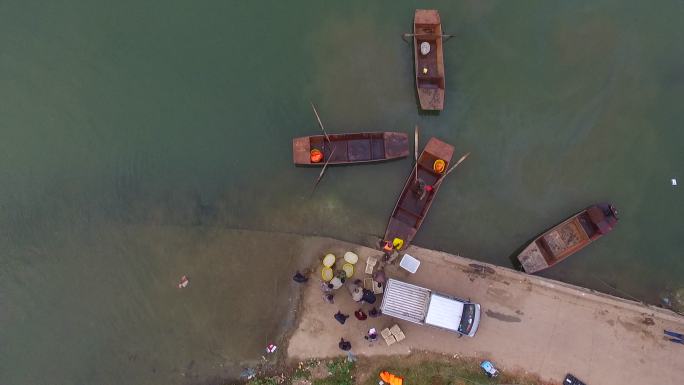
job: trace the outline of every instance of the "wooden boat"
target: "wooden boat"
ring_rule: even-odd
[[[517,257],[526,273],[535,273],[555,265],[586,246],[590,243],[611,231],[618,222],[617,211],[611,204],[601,203],[589,207],[576,214],[538,237],[527,246]]]
[[[399,249],[399,251],[405,250],[412,241],[421,225],[441,185],[438,181],[442,178],[450,163],[454,152],[453,146],[435,138],[431,138],[420,155],[417,163],[407,180],[391,215],[384,237],[384,243],[399,239],[403,245]],[[421,199],[421,192],[420,183],[416,183],[416,171],[418,175],[418,181],[423,181],[426,187],[430,186],[432,191],[426,191]],[[439,159],[444,161],[443,171],[439,173],[434,170],[434,163]]]
[[[415,11],[414,20],[414,47],[415,79],[418,96],[422,110],[443,110],[445,91],[445,73],[443,57],[443,41],[441,23],[439,14],[437,10],[422,10],[420,9]],[[421,46],[424,42],[430,45],[429,53],[425,54],[421,53]]]
[[[366,132],[360,133],[329,134],[330,142],[329,144],[324,135],[318,135],[293,138],[293,160],[296,165],[309,165],[322,166],[328,161],[328,157],[332,154],[329,164],[365,163],[383,161],[404,157],[409,154],[408,134],[399,132]],[[321,151],[324,155],[319,162],[312,162],[311,155],[314,149]]]

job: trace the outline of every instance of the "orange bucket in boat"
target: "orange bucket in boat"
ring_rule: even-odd
[[[437,159],[433,164],[433,169],[436,173],[440,174],[444,172],[445,170],[446,165],[445,161],[441,159]]]
[[[318,163],[322,161],[323,159],[323,152],[318,149],[315,148],[310,151],[310,161],[313,163]]]

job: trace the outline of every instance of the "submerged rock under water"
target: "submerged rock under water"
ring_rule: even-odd
[[[673,310],[681,314],[684,314],[684,288],[681,288],[674,291],[671,300],[671,305]]]
[[[674,311],[680,314],[684,314],[684,288],[681,288],[668,292],[661,296],[660,301],[660,306]]]

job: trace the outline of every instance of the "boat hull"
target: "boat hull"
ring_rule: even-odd
[[[295,165],[322,166],[329,160],[329,165],[378,162],[400,158],[408,156],[409,152],[408,134],[399,132],[366,132],[362,133],[334,134],[329,135],[330,143],[328,143],[324,135],[317,135],[297,138],[293,138],[293,161]],[[321,150],[324,156],[321,162],[313,163],[310,155],[313,148]]]
[[[600,203],[579,212],[535,238],[517,257],[524,271],[531,274],[539,272],[555,265],[587,246],[592,242],[610,232],[617,222],[617,211],[610,203]]]
[[[403,240],[403,245],[400,251],[406,249],[412,241],[423,222],[441,185],[438,181],[444,176],[433,171],[434,160],[441,159],[445,161],[445,171],[448,167],[454,154],[454,146],[431,137],[418,159],[417,166],[414,166],[405,184],[389,220],[383,240],[391,242],[396,238]],[[415,192],[416,182],[416,173],[418,173],[418,178],[424,181],[426,185],[433,186],[433,190],[421,200]]]
[[[415,11],[414,18],[414,58],[415,82],[419,101],[421,109],[426,110],[443,110],[444,106],[445,90],[445,74],[443,54],[443,42],[440,16],[438,10],[424,10],[420,9]],[[420,45],[425,42],[429,44],[431,49],[427,54],[421,53]]]

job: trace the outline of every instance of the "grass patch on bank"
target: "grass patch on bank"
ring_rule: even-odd
[[[479,366],[480,360],[464,358],[425,352],[420,352],[405,356],[385,356],[359,357],[355,362],[351,362],[344,358],[305,361],[277,376],[266,376],[258,377],[248,381],[247,385],[378,385],[380,372],[385,370],[403,378],[406,385],[550,385],[551,383],[541,381],[537,376],[525,373],[501,371],[499,376],[495,378],[490,378],[485,375]]]
[[[479,366],[481,360],[468,359],[429,353],[416,353],[407,357],[403,356],[363,358],[358,361],[358,365],[355,371],[358,385],[377,385],[379,380],[379,372],[385,370],[403,378],[406,385],[490,385],[494,384],[539,385],[548,385],[537,377],[529,374],[500,372],[499,376],[495,378],[490,378],[486,376]]]
[[[354,378],[352,372],[354,370],[355,364],[346,359],[336,359],[328,362],[327,366],[329,374],[327,377],[312,380],[313,385],[354,385]]]
[[[296,366],[288,368],[278,375],[260,375],[248,381],[246,385],[355,385],[353,374],[355,363],[349,361],[345,358],[337,358],[328,360],[310,360],[301,362]]]

